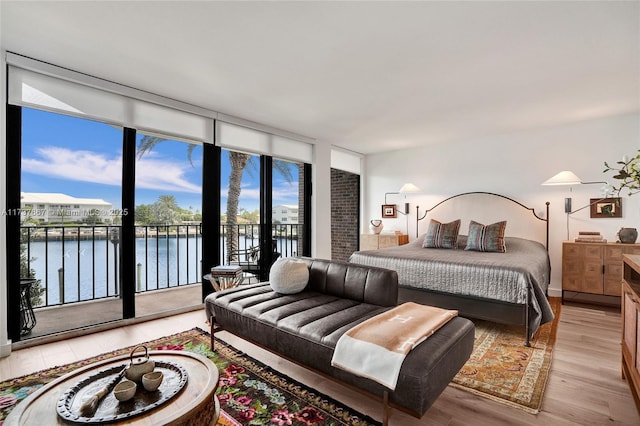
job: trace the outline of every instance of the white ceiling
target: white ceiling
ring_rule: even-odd
[[[591,2],[218,2],[208,1],[46,2],[0,1],[2,49],[193,104],[296,133],[362,153],[371,153],[446,142],[640,111],[640,2]]]

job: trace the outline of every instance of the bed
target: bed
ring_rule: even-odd
[[[420,218],[418,206],[416,210],[416,235],[420,235],[407,245],[353,253],[349,262],[397,270],[399,280],[399,302],[411,301],[458,310],[460,315],[524,327],[525,345],[529,346],[530,340],[540,325],[553,320],[553,314],[547,298],[547,292],[550,280],[550,263],[547,249],[548,241],[548,202],[544,213],[538,213],[513,199],[497,194],[482,192],[474,192],[456,195],[448,198],[429,209]],[[504,243],[507,250],[503,253],[465,250],[470,221],[488,224],[506,220]],[[460,219],[460,233],[454,248],[423,248],[424,235],[420,233],[421,220],[429,218],[444,223]],[[426,231],[430,225],[430,220],[422,224]]]

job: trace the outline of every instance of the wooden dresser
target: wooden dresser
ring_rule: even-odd
[[[640,309],[640,255],[624,255],[623,260],[623,270],[622,291],[623,295],[621,304],[622,314],[622,372],[623,376],[628,382],[637,408],[640,413]]]
[[[562,258],[562,293],[563,301],[565,291],[577,292],[611,296],[621,296],[622,260],[624,254],[640,255],[640,244],[602,243],[564,242]]]
[[[407,234],[386,234],[383,233],[379,234],[360,234],[360,250],[373,250],[381,248],[389,247],[407,244],[409,242],[409,238]]]

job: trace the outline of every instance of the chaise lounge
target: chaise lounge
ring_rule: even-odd
[[[398,286],[397,273],[391,270],[335,261],[302,258],[309,270],[309,280],[303,291],[293,294],[281,294],[274,291],[268,283],[245,285],[210,295],[205,299],[205,309],[211,324],[212,350],[214,349],[214,333],[221,328],[309,368],[384,400],[385,406],[382,420],[386,424],[388,416],[388,403],[416,417],[422,417],[468,359],[473,349],[475,327],[472,322],[462,317],[455,317],[407,354],[400,372],[394,392],[373,381],[331,366],[333,353],[340,336],[356,325],[376,315],[391,309],[397,304]]]

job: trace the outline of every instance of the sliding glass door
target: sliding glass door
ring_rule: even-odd
[[[239,265],[243,270],[248,281],[267,280],[271,265],[279,257],[310,255],[309,232],[308,227],[305,223],[307,215],[305,206],[309,205],[310,193],[304,182],[305,170],[310,170],[310,165],[232,150],[222,149],[221,154],[221,203],[220,242],[221,264]]]
[[[274,250],[278,257],[288,257],[302,255],[304,251],[305,229],[304,164],[274,158],[273,164],[272,185],[272,230]]]
[[[27,339],[129,318],[182,311],[199,307],[202,301],[202,254],[201,215],[203,164],[202,144],[155,136],[95,121],[25,107],[9,106],[9,162],[14,166],[8,172],[8,213],[8,255],[10,336],[14,340]]]
[[[240,265],[248,277],[258,277],[260,273],[260,260],[263,255],[260,244],[261,237],[260,196],[261,181],[260,176],[260,157],[253,154],[232,150],[222,149],[221,154],[221,163],[220,180],[221,190],[220,239],[219,239],[221,258],[220,264]]]
[[[18,186],[20,191],[19,223],[20,249],[19,282],[11,282],[12,286],[20,286],[21,319],[20,332],[22,338],[30,338],[123,318],[122,289],[123,283],[120,276],[120,246],[118,242],[123,215],[129,213],[122,210],[122,160],[123,130],[103,123],[22,107],[20,177],[8,184]],[[73,315],[63,307],[77,307]]]
[[[136,316],[140,317],[164,312],[188,309],[201,304],[201,288],[195,284],[200,283],[202,276],[201,261],[202,257],[201,212],[202,195],[203,155],[202,144],[180,141],[168,137],[164,138],[138,131],[136,137],[135,186],[135,269]]]

